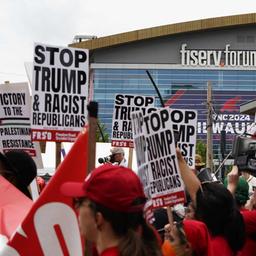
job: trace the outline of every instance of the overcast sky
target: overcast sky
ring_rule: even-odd
[[[115,34],[139,29],[200,19],[238,14],[252,13],[256,11],[256,0],[217,0],[213,1],[201,0],[159,0],[155,1],[149,0],[131,0],[127,1],[121,0],[19,0],[0,0],[0,22],[1,26],[0,41],[0,84],[7,80],[11,82],[21,82],[28,81],[24,66],[24,62],[31,62],[33,57],[33,43],[37,42],[59,46],[67,46],[77,34],[103,36]]]

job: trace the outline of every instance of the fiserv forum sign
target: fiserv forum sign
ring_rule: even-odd
[[[218,67],[256,67],[256,51],[250,50],[232,50],[230,44],[226,44],[224,50],[215,50],[209,49],[205,50],[197,49],[189,49],[187,44],[182,44],[180,52],[181,56],[181,66],[192,66],[207,67],[211,66]]]

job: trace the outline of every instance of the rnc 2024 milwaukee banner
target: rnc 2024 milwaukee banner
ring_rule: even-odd
[[[36,141],[44,141],[73,142],[78,134],[84,126],[87,120],[87,112],[86,108],[88,99],[88,67],[89,59],[88,50],[82,49],[63,47],[58,47],[41,44],[36,43],[34,49],[34,57],[32,91],[32,110],[31,117],[32,139]]]
[[[255,99],[255,91],[245,91],[230,89],[232,90],[212,90],[212,103],[213,107],[212,112],[212,117],[213,143],[216,145],[220,143],[221,131],[225,131],[226,135],[227,145],[231,146],[235,135],[238,134],[251,133],[254,127],[254,116],[243,114],[240,113],[240,105],[249,101]],[[165,105],[174,108],[181,108],[181,106],[187,109],[194,109],[198,111],[197,126],[197,138],[206,142],[207,128],[207,106],[206,102],[207,96],[207,90],[200,90],[180,89],[173,92],[173,94],[165,103]]]

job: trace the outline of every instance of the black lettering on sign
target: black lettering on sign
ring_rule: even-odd
[[[149,112],[154,110],[156,109],[149,109],[142,107],[137,107],[123,106],[115,105],[115,119],[126,120],[131,120],[132,111],[133,112],[138,111],[142,111],[143,115],[145,115],[147,110],[147,113],[151,113]]]
[[[77,114],[79,113],[79,109],[83,115],[85,111],[86,97],[84,96],[70,95],[66,95],[52,94],[46,93],[45,96],[45,102],[44,111],[47,112],[55,112],[59,113],[60,112],[64,113]]]
[[[133,139],[133,135],[132,132],[115,131],[114,131],[112,133],[112,137],[116,139],[118,138],[127,139]]]
[[[22,110],[22,108],[20,107],[12,107],[12,111],[14,116],[22,116],[23,115]]]
[[[64,48],[66,49],[63,49],[60,53],[60,61],[63,66],[68,67],[72,65],[73,61],[73,55],[70,49]]]
[[[173,131],[174,129],[176,133],[177,131],[177,137],[178,141],[185,142],[190,142],[191,137],[194,136],[196,131],[195,132],[195,128],[194,126],[186,125],[180,125],[178,126],[174,125],[173,127]]]
[[[117,95],[116,96],[115,103],[116,105],[120,105],[124,104],[124,102],[123,95],[119,94]]]
[[[26,105],[25,98],[25,93],[1,93],[0,96],[0,103],[2,106],[6,105],[10,106],[11,105]]]
[[[185,111],[185,113],[184,113],[180,110],[172,110],[170,116],[171,114],[171,118],[172,122],[177,123],[182,123],[182,122],[186,124],[190,122],[190,120],[194,120],[196,116],[196,113],[193,111]]]
[[[2,144],[4,148],[32,148],[34,147],[32,141],[30,140],[23,140],[19,139],[15,140],[13,139],[9,139],[11,140],[2,140]]]
[[[141,136],[140,136],[134,139],[134,141],[136,148],[136,152],[138,157],[137,158],[137,163],[138,167],[145,163],[146,161],[146,153],[145,155],[146,149],[146,143],[144,135],[143,135]]]
[[[122,131],[128,131],[132,132],[132,128],[131,121],[123,121],[122,126]]]
[[[169,120],[169,111],[166,109],[164,109],[159,112],[153,112],[151,115],[144,117],[144,120],[146,125],[146,129],[148,134],[150,133],[150,128],[155,132],[161,129],[165,129],[166,125],[165,123]]]
[[[144,190],[144,192],[147,198],[150,198],[150,187],[147,185],[149,185],[148,170],[148,165],[146,164],[144,165],[138,169],[138,174],[142,183]]]
[[[120,114],[120,111],[121,107],[116,105],[114,106],[115,110],[114,112],[115,114],[114,120],[115,119],[121,119],[119,118]]]
[[[173,141],[173,137],[171,132],[170,130],[166,130],[159,133],[154,134],[150,136],[146,137],[147,147],[148,157],[149,161],[159,158],[166,155],[170,155],[172,153],[170,145],[171,145]]]
[[[136,96],[134,99],[134,104],[139,107],[143,107],[142,106],[146,105],[144,101],[144,97],[140,96]]]
[[[74,64],[74,68],[79,68],[81,63],[85,63],[87,60],[87,55],[85,51],[79,50],[74,50],[74,53],[71,49],[67,48],[60,49],[57,47],[46,46],[46,47],[42,45],[37,45],[35,48],[35,55],[34,60],[36,64],[56,65],[57,60],[65,67],[70,67]],[[49,57],[49,63],[45,63],[46,61],[46,55],[50,56]]]
[[[49,64],[51,65],[55,65],[55,53],[59,52],[59,49],[56,47],[46,47],[46,52],[47,50],[50,54],[50,60]]]
[[[34,59],[35,63],[39,64],[43,64],[45,61],[45,56],[43,52],[45,51],[44,47],[40,45],[37,45],[35,48],[35,55]]]
[[[193,150],[195,145],[190,143],[186,143],[178,142],[177,145],[180,149],[183,156],[187,156],[192,157]]]
[[[142,134],[143,130],[142,131],[143,123],[143,116],[141,112],[136,112],[138,113],[132,113],[132,117],[133,123],[132,121],[133,127],[133,131],[134,135]]]
[[[56,93],[60,92],[65,93],[81,94],[81,89],[82,85],[86,84],[87,80],[87,76],[85,71],[75,70],[69,70],[65,69],[44,67],[34,66],[35,84],[35,91],[49,92],[51,91]],[[41,88],[39,88],[39,85],[41,85]]]
[[[165,177],[173,175],[178,173],[176,164],[175,159],[175,155],[170,155],[163,158],[150,162],[153,178],[155,180]]]
[[[183,157],[186,162],[189,166],[193,166],[193,159],[194,158],[185,156]]]
[[[158,179],[158,180],[150,182],[150,190],[152,194],[163,192],[168,190],[173,189],[180,187],[181,187],[181,183],[179,175],[171,175],[173,176],[166,177],[162,179]]]
[[[86,52],[79,50],[75,50],[75,67],[78,68],[80,63],[83,63],[87,61],[87,56]]]
[[[115,104],[119,105],[123,105],[124,104],[128,106],[133,105],[135,105],[137,107],[145,107],[153,103],[154,99],[153,97],[145,96],[147,97],[142,96],[130,95],[125,95],[117,94],[115,100]]]
[[[56,113],[33,113],[33,116],[32,121],[33,125],[52,126],[67,127],[65,126],[74,127],[83,127],[85,123],[85,116],[79,115],[75,115]]]
[[[149,106],[149,105],[153,104],[154,100],[154,98],[152,97],[147,97],[146,95],[145,102],[145,107]]]
[[[12,127],[11,127],[4,127],[0,128],[0,136],[4,136],[9,135],[7,136],[23,135],[30,135],[31,133],[31,129],[29,128]]]
[[[120,110],[120,119],[123,120],[127,120],[128,118],[128,108],[130,107],[122,106]]]

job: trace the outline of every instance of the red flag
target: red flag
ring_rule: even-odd
[[[81,239],[76,214],[72,207],[72,199],[64,196],[61,194],[59,188],[63,183],[68,181],[81,182],[85,179],[87,167],[87,151],[88,133],[85,129],[78,137],[76,141],[62,163],[58,167],[55,174],[42,192],[40,196],[33,205],[29,213],[26,217],[21,226],[21,230],[17,232],[8,244],[10,247],[5,249],[6,251],[15,249],[19,254],[9,254],[12,255],[31,255],[44,256],[83,255]],[[7,254],[0,254],[1,255],[8,255]]]
[[[0,176],[0,193],[1,197],[0,198],[0,235],[7,237],[9,239],[23,220],[30,209],[33,203],[33,202],[15,187],[4,178],[5,177]]]

